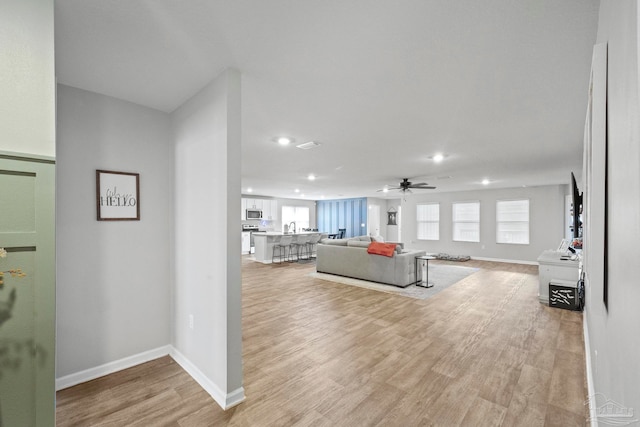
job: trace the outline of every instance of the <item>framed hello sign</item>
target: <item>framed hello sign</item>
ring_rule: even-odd
[[[140,220],[140,206],[139,173],[131,173],[101,170],[96,170],[96,189],[97,221],[106,221]]]

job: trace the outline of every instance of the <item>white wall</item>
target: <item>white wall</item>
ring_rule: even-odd
[[[241,171],[240,136],[240,77],[237,71],[227,70],[172,114],[175,143],[175,244],[176,256],[174,302],[174,346],[203,376],[200,381],[224,408],[244,398],[242,385],[241,336],[241,290],[240,193]],[[193,316],[193,330],[189,326],[189,316]]]
[[[568,185],[558,185],[554,186],[546,186],[447,193],[430,193],[426,192],[409,196],[402,200],[402,240],[408,248],[425,250],[429,253],[438,253],[442,252],[454,255],[469,255],[473,257],[518,261],[535,262],[540,253],[547,249],[555,249],[564,235],[564,211],[565,195],[568,190]],[[496,200],[530,199],[530,245],[496,244]],[[480,201],[480,243],[452,241],[452,202]],[[421,202],[440,202],[440,241],[417,240],[416,205]],[[566,181],[570,180],[569,172]]]
[[[55,156],[55,81],[54,58],[54,0],[3,0],[0,11],[0,150],[47,156],[51,157]]]
[[[605,397],[635,411],[633,419],[637,419],[640,411],[640,335],[637,330],[640,323],[640,289],[636,264],[640,258],[640,169],[640,118],[638,73],[638,3],[632,0],[602,0],[600,12],[597,43],[608,43],[608,157],[608,218],[609,288],[608,309],[603,304],[603,281],[602,270],[593,264],[600,261],[592,256],[585,266],[587,276],[586,315],[594,391],[601,394],[600,405]],[[585,233],[593,239],[585,239],[585,251],[591,254],[602,253],[603,245],[603,225],[598,226],[597,216],[591,215],[585,221]],[[604,182],[603,172],[587,178],[586,200],[594,209],[604,203],[603,192],[597,190],[598,183]],[[594,152],[603,147],[593,147]]]
[[[173,175],[171,134],[168,114],[98,94],[60,85],[58,89],[57,198],[57,378],[73,374],[162,346],[170,344],[170,268],[172,261]],[[96,221],[95,169],[135,172],[140,174],[141,221]]]

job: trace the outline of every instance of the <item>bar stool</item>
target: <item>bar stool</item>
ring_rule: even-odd
[[[288,261],[287,254],[287,250],[290,245],[292,240],[292,236],[276,236],[274,239],[274,243],[272,251],[272,263],[276,263],[275,260],[276,257],[280,260],[277,263],[282,263],[284,259],[284,261]],[[278,252],[276,255],[276,251]]]
[[[300,234],[296,236],[295,237],[289,246],[289,259],[291,262],[296,261],[300,258],[300,238],[303,236]],[[294,252],[296,254],[296,258],[294,261],[293,256]]]
[[[290,253],[293,253],[293,249],[295,249],[296,255],[296,261],[303,260],[309,260],[309,254],[307,248],[307,243],[309,239],[310,235],[304,235],[300,234],[302,235],[297,235],[295,241],[291,244],[292,250]]]
[[[317,245],[321,238],[321,234],[315,234],[311,235],[309,240],[307,244],[308,248],[307,249],[309,254],[309,258],[315,258],[317,257],[313,255],[317,250]]]

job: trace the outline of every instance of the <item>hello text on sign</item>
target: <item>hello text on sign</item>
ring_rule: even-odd
[[[140,201],[139,174],[135,173],[96,170],[96,195],[97,217],[97,221],[118,220],[140,220]]]

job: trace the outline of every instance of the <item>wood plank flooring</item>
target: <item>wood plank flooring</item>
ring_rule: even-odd
[[[481,270],[425,301],[314,279],[307,275],[316,269],[313,264],[262,265],[243,258],[243,346],[245,402],[224,412],[169,356],[58,392],[57,397],[57,426],[73,426],[341,426],[586,426],[588,414],[581,313],[549,308],[537,302],[537,266],[472,261],[455,265],[476,266]]]

